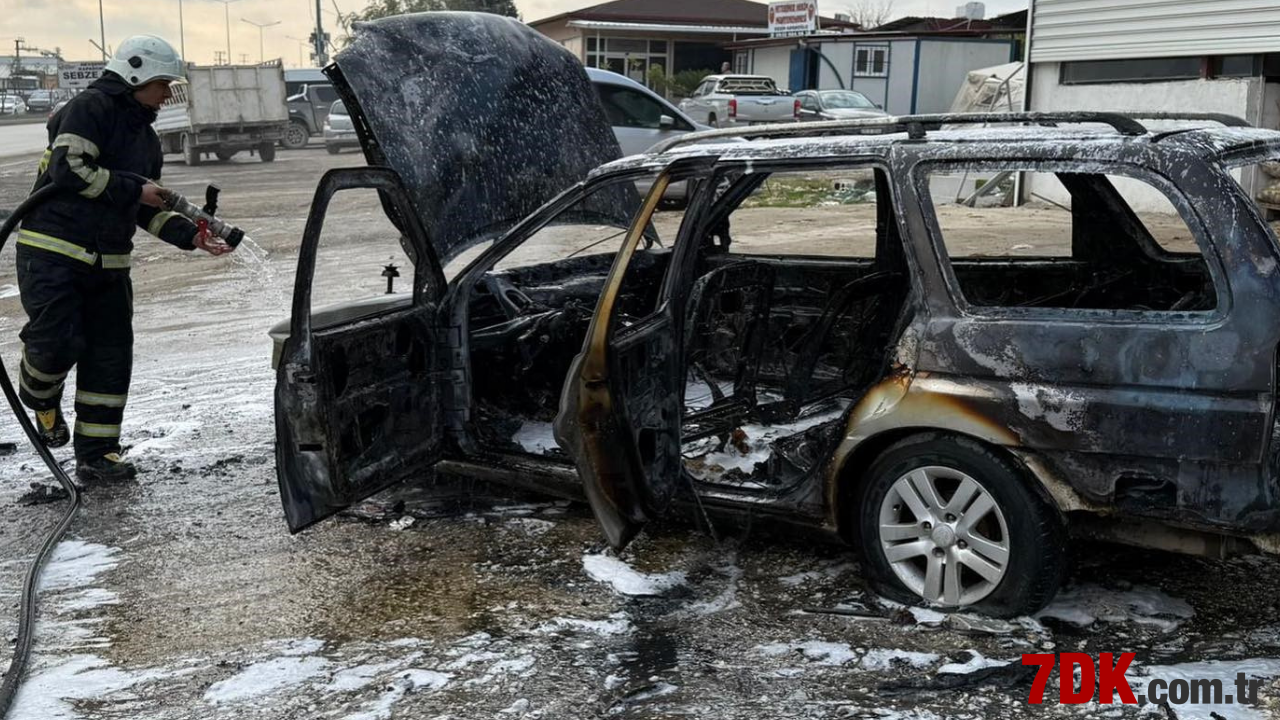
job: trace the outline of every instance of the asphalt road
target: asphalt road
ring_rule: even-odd
[[[27,124],[6,124],[0,125],[0,162],[7,158],[35,153],[39,153],[47,143],[47,135],[44,122],[35,122]]]
[[[1026,705],[1030,681],[1019,660],[1027,652],[1136,652],[1130,678],[1232,676],[1238,667],[1269,680],[1260,692],[1270,707],[1178,707],[1178,718],[1266,718],[1280,696],[1280,564],[1271,558],[1200,559],[1077,543],[1072,582],[1045,616],[1004,623],[893,607],[869,591],[849,550],[756,521],[704,529],[682,517],[647,531],[622,559],[603,552],[599,533],[586,509],[458,482],[431,483],[429,473],[368,507],[361,517],[328,521],[294,537],[285,531],[274,474],[269,325],[288,315],[298,243],[317,178],[330,167],[360,164],[359,155],[282,151],[272,165],[246,157],[187,169],[170,156],[166,184],[195,197],[210,181],[223,186],[223,217],[248,229],[255,241],[225,259],[191,256],[140,235],[134,257],[136,369],[125,428],[131,456],[145,472],[135,484],[93,489],[42,586],[37,655],[12,720],[354,718],[891,718],[898,719],[1165,716],[1151,706]],[[396,237],[370,193],[336,198],[325,226],[317,282],[327,300],[381,293],[381,265],[397,257]],[[0,460],[0,630],[12,637],[12,613],[25,563],[62,506],[16,504],[30,483],[49,480],[30,448]],[[817,237],[872,223],[868,207],[759,210],[762,227]],[[14,290],[12,248],[0,253],[0,355],[11,364],[23,315]],[[32,182],[34,154],[0,162],[0,209],[15,206]],[[1043,223],[1030,209],[1017,214],[1021,238]],[[15,422],[0,417],[0,440],[19,437]]]

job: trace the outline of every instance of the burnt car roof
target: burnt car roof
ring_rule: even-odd
[[[763,162],[768,161],[853,157],[882,154],[895,145],[909,143],[914,147],[931,149],[941,158],[981,160],[985,157],[1002,157],[1013,143],[1020,153],[1026,154],[1027,144],[1039,144],[1038,153],[1049,159],[1058,154],[1055,149],[1090,147],[1097,149],[1099,159],[1110,157],[1113,150],[1139,145],[1186,152],[1211,159],[1260,151],[1280,149],[1280,131],[1246,127],[1217,127],[1189,126],[1185,124],[1154,128],[1142,135],[1123,135],[1107,128],[1014,126],[962,127],[928,132],[924,138],[913,137],[906,132],[763,138],[743,142],[741,138],[717,138],[715,131],[698,134],[709,136],[706,141],[696,142],[696,137],[684,136],[694,142],[664,151],[627,157],[599,167],[592,173],[592,177],[640,168],[661,169],[679,160],[696,157],[716,157],[723,161]]]

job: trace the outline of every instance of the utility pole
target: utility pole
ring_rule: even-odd
[[[180,50],[183,62],[186,63],[187,57],[185,51],[185,37],[183,13],[183,0],[178,0],[179,8],[180,34]]]
[[[324,67],[327,63],[328,59],[325,47],[325,43],[322,19],[322,0],[316,0],[315,17],[316,17],[315,48],[315,53],[318,67]]]
[[[229,64],[223,60],[226,58],[225,51],[219,50],[214,50],[215,58],[215,64],[220,65]]]
[[[99,47],[102,51],[104,62],[109,59],[106,52],[104,15],[103,12],[103,4],[102,0],[99,0],[100,22],[100,43]]]
[[[217,0],[224,4],[226,32],[226,50],[227,64],[230,64],[231,58],[232,57],[231,52],[229,14],[229,5],[239,0]]]
[[[260,36],[260,56],[259,63],[261,64],[264,60],[264,47],[263,40],[265,28],[281,24],[282,21],[275,21],[267,23],[260,23],[249,20],[242,17],[242,21],[258,28]]]

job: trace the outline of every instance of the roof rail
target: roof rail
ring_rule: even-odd
[[[765,125],[752,127],[720,129],[688,133],[655,145],[649,153],[659,154],[677,147],[702,141],[740,137],[754,139],[819,136],[831,134],[850,134],[857,131],[874,130],[906,132],[911,139],[925,138],[926,126],[940,126],[946,124],[1033,123],[1044,125],[1097,123],[1109,125],[1124,136],[1144,136],[1148,131],[1141,123],[1126,114],[1111,112],[1070,111],[1064,112],[973,113],[953,113],[894,116],[879,118]]]
[[[1122,112],[1121,114],[1131,119],[1137,120],[1174,121],[1182,120],[1197,121],[1212,121],[1227,127],[1253,127],[1250,123],[1240,117],[1223,113],[1181,113],[1159,112]]]

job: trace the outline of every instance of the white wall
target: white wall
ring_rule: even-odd
[[[903,40],[890,43],[890,81],[886,102],[883,103],[884,109],[892,114],[911,114],[912,96],[916,73],[916,40]]]
[[[969,71],[1009,63],[1013,52],[1013,43],[1006,41],[994,41],[990,42],[921,40],[915,107],[915,113],[933,113],[948,112]]]
[[[794,48],[788,45],[759,48],[750,51],[752,55],[751,66],[751,74],[768,76],[773,79],[779,88],[788,88],[790,83],[790,51]]]
[[[1062,111],[1081,110],[1135,112],[1215,112],[1236,115],[1256,124],[1262,120],[1257,115],[1260,78],[1175,81],[1171,82],[1059,85],[1059,63],[1040,63],[1032,65],[1031,106],[1032,111]],[[1168,208],[1168,204],[1162,193],[1145,186],[1123,187],[1126,199],[1138,211],[1158,212]],[[1032,177],[1028,182],[1028,189],[1060,202],[1064,200],[1066,193],[1037,184]]]
[[[822,53],[839,71],[839,80],[828,64],[819,59],[819,80],[818,89],[847,89],[851,87],[853,68],[854,47],[852,43],[844,42],[828,42],[818,44],[818,48]]]
[[[1276,51],[1280,28],[1280,3],[1275,0],[1033,0],[1031,62],[1042,62],[1263,53]]]

